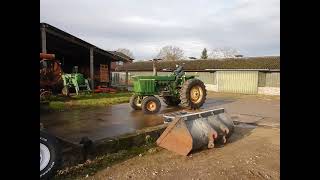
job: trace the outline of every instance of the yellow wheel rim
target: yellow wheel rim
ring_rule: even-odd
[[[199,86],[195,86],[191,88],[190,93],[190,98],[193,103],[199,103],[202,99],[203,95],[203,91],[201,87]]]
[[[155,102],[151,101],[149,103],[148,101],[146,108],[147,106],[148,111],[155,111],[156,110],[156,106],[157,106]]]

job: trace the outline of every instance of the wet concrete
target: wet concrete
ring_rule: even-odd
[[[108,106],[103,108],[98,108],[87,110],[75,110],[62,112],[58,112],[47,114],[41,114],[40,120],[51,134],[53,134],[63,139],[71,142],[78,143],[82,137],[86,136],[93,140],[98,140],[103,138],[110,137],[133,132],[138,129],[158,125],[163,123],[162,117],[158,115],[145,115],[140,111],[132,111],[128,104],[126,103],[112,106]],[[165,109],[165,111],[170,111],[170,109]]]
[[[60,138],[70,142],[76,143],[80,142],[81,138],[85,136],[89,137],[92,140],[97,140],[105,138],[133,132],[136,130],[158,125],[163,124],[162,114],[163,114],[184,109],[180,107],[167,107],[163,102],[162,104],[160,112],[154,115],[147,115],[140,111],[135,111],[130,108],[128,103],[87,110],[74,110],[70,111],[41,114],[40,120],[51,134],[58,136]],[[220,105],[233,102],[229,100],[216,100],[208,99],[206,103],[201,109],[210,107],[208,106]]]
[[[166,113],[182,110],[182,107],[168,107],[163,103],[159,113],[154,115],[146,115],[141,112],[143,111],[135,111],[130,108],[128,103],[122,104],[87,110],[75,110],[63,112],[58,112],[45,114],[41,114],[40,119],[48,131],[50,133],[59,137],[60,138],[73,143],[79,143],[82,137],[86,136],[94,141],[133,132],[137,130],[158,125],[163,124],[163,120],[162,115]],[[232,118],[239,120],[254,122],[266,117],[273,119],[280,119],[277,105],[272,108],[273,103],[269,104],[256,99],[250,99],[246,98],[242,99],[238,99],[227,97],[213,97],[209,95],[202,109],[215,108],[221,107],[225,108],[227,112],[231,113]],[[275,105],[280,104],[276,102]]]

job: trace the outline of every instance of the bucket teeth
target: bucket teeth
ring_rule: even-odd
[[[218,136],[217,132],[213,129],[211,128],[208,134],[208,147],[209,149],[214,148],[214,142],[215,140]]]
[[[214,141],[209,141],[208,145],[208,149],[210,149],[214,148]]]
[[[226,136],[223,136],[222,139],[223,144],[225,144],[227,141]]]

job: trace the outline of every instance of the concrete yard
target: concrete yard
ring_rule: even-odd
[[[237,125],[234,133],[224,147],[211,149],[193,153],[187,157],[181,156],[158,147],[141,156],[137,156],[126,161],[104,169],[92,176],[84,179],[232,179],[236,180],[247,179],[280,179],[280,116],[279,97],[239,95],[227,95],[210,93],[207,105],[218,106],[225,107],[232,115],[235,120],[240,121],[257,124],[257,126],[242,124]]]
[[[178,155],[174,153],[158,147],[152,149],[147,153],[132,158],[101,170],[92,176],[84,177],[84,179],[198,179],[280,179],[280,96],[251,95],[231,94],[209,92],[203,109],[224,107],[237,125],[233,134],[226,145],[212,149],[195,152],[186,157]],[[121,104],[89,111],[69,111],[52,114],[47,114],[41,117],[41,120],[50,132],[71,142],[77,143],[82,136],[88,136],[90,139],[97,140],[135,131],[135,130],[162,124],[161,114],[182,109],[178,108],[168,108],[163,104],[161,111],[158,115],[144,115],[139,111],[132,111],[128,104]]]

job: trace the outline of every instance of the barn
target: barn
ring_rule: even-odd
[[[63,72],[67,73],[71,73],[74,66],[78,66],[79,72],[83,74],[86,78],[90,79],[91,87],[95,87],[98,85],[111,86],[111,78],[112,64],[116,62],[130,63],[133,59],[119,52],[114,51],[110,51],[104,50],[79,38],[53,26],[49,24],[45,23],[40,23],[40,52],[43,53],[55,54],[56,59],[58,59],[61,63]]]
[[[169,75],[174,68],[176,64],[182,65],[187,74],[194,74],[205,83],[207,90],[211,91],[220,92],[252,94],[280,95],[280,56],[269,56],[265,57],[247,57],[223,59],[216,60],[212,59],[208,60],[194,60],[168,61],[158,62],[157,67],[158,75]],[[125,65],[118,68],[117,71],[112,73],[113,79],[112,84],[115,86],[131,86],[132,84],[131,77],[137,75],[152,75],[153,63],[149,61],[145,61]]]

